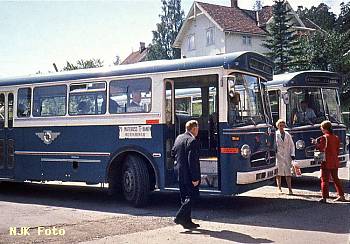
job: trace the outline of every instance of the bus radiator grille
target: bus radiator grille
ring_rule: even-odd
[[[275,152],[273,151],[259,151],[261,152],[256,152],[251,155],[250,162],[251,167],[253,168],[265,166],[273,164],[275,164],[275,158],[276,160]]]

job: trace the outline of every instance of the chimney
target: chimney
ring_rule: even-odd
[[[256,11],[256,23],[259,28],[260,26],[259,13],[259,11]]]
[[[238,0],[231,0],[231,7],[234,8],[238,8]]]
[[[145,47],[145,42],[140,42],[140,49],[139,50],[141,54],[146,48]]]

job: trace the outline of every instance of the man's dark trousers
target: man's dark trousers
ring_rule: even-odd
[[[181,204],[182,204],[176,215],[176,220],[182,222],[187,223],[192,222],[191,219],[191,214],[192,206],[194,203],[199,194],[199,190],[198,187],[194,187],[191,185],[180,183],[179,184],[180,192]]]

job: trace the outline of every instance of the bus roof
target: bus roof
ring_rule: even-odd
[[[340,86],[340,76],[336,73],[328,71],[316,70],[309,70],[305,71],[301,71],[290,73],[286,73],[273,76],[273,80],[267,83],[268,86],[275,86],[282,85],[286,87],[293,86],[313,86],[318,85],[336,87]]]
[[[113,76],[117,76],[152,73],[176,71],[205,68],[218,67],[222,67],[226,69],[230,69],[232,68],[256,73],[268,80],[272,80],[272,63],[269,59],[262,55],[254,52],[236,52],[233,53],[211,56],[188,58],[172,60],[161,60],[141,62],[135,64],[121,65],[110,67],[106,67],[59,72],[42,75],[33,75],[17,77],[0,78],[0,86],[16,85],[51,82],[70,80],[76,80],[94,78],[101,78]]]

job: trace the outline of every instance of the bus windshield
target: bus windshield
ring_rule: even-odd
[[[324,120],[328,120],[338,123],[342,122],[339,107],[340,105],[337,90],[333,88],[328,88],[324,89],[318,88],[306,88],[292,88],[288,90],[289,98],[289,103],[287,106],[287,123],[291,126],[295,126],[310,125],[320,123]]]
[[[266,123],[268,119],[266,115],[267,113],[264,109],[263,102],[266,100],[262,98],[261,88],[259,85],[259,81],[257,77],[239,73],[235,73],[230,76],[228,83],[228,89],[229,93],[228,98],[228,107],[229,123],[234,126],[255,125],[261,123]]]
[[[336,89],[332,89],[328,88],[326,89],[322,89],[323,96],[324,100],[324,104],[327,118],[332,122],[341,123],[343,123],[340,108],[340,102],[337,91]]]

